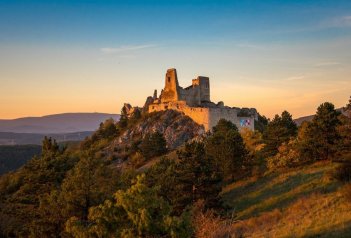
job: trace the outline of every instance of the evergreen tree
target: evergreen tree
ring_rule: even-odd
[[[147,159],[165,154],[167,152],[166,141],[162,134],[158,132],[154,132],[156,133],[146,134],[139,147],[143,156]]]
[[[266,117],[261,115],[258,112],[258,120],[255,120],[254,122],[254,126],[255,130],[260,131],[258,132],[262,133],[266,130],[267,124],[268,126],[269,121]]]
[[[337,144],[339,140],[339,136],[337,131],[337,127],[340,123],[340,120],[338,119],[339,113],[335,109],[333,103],[325,102],[318,107],[317,112],[311,123],[308,124],[306,130],[305,134],[305,138],[300,143],[300,147],[301,155],[310,160],[325,160],[332,159],[335,154],[337,150]]]
[[[175,189],[173,193],[175,196],[171,199],[176,213],[180,213],[187,206],[201,199],[205,201],[207,207],[214,207],[218,206],[218,197],[220,190],[219,183],[221,178],[215,167],[213,158],[206,155],[205,151],[204,144],[197,142],[193,142],[189,144],[186,144],[184,150],[178,152],[179,163],[176,164],[174,174],[175,174],[174,189]]]
[[[228,178],[229,177],[233,178],[234,174],[238,174],[243,168],[244,163],[248,152],[245,147],[243,140],[236,126],[232,122],[222,119],[218,123],[213,129],[213,133],[206,139],[206,153],[214,158],[215,164],[216,169],[221,173],[224,178]]]
[[[338,155],[339,157],[347,159],[351,164],[351,98],[350,96],[349,102],[344,108],[345,113],[346,111],[346,116],[341,114],[339,117],[340,121],[340,125],[337,128],[338,133],[340,137],[340,139],[338,147]]]
[[[108,119],[103,123],[100,124],[99,128],[96,132],[96,133],[100,140],[102,138],[108,139],[112,137],[114,137],[118,135],[118,130],[116,126],[115,121],[111,118],[109,119]]]
[[[155,186],[151,187],[146,186],[145,174],[137,176],[136,180],[131,187],[125,190],[118,190],[115,194],[115,201],[106,200],[104,204],[91,208],[89,214],[89,219],[87,223],[81,223],[77,217],[73,217],[66,223],[66,231],[75,237],[153,237],[190,237],[192,233],[189,216],[185,213],[180,217],[171,216],[171,207],[163,198],[159,196],[159,187]]]
[[[283,143],[289,141],[291,137],[295,137],[297,133],[297,127],[290,113],[284,110],[281,115],[275,115],[274,119],[269,123],[266,129],[263,134],[263,139],[265,146],[263,150],[265,156],[268,157],[275,155],[278,151],[279,146]]]
[[[54,233],[52,227],[46,228],[47,222],[50,218],[44,216],[40,209],[40,205],[42,198],[46,196],[53,190],[58,189],[65,176],[66,172],[72,168],[76,162],[76,158],[66,153],[66,151],[60,150],[56,142],[46,137],[43,142],[43,154],[39,157],[35,157],[26,163],[24,166],[14,173],[8,175],[9,180],[5,183],[2,176],[0,186],[0,228],[5,235],[11,237],[38,237],[38,233],[43,234]],[[45,231],[50,230],[50,232]]]
[[[57,140],[52,140],[51,136],[49,139],[47,136],[45,136],[42,142],[42,153],[45,154],[51,153],[54,154],[59,152],[59,146],[56,141]]]
[[[62,209],[66,210],[67,216],[75,216],[83,221],[87,220],[89,208],[103,202],[107,198],[112,195],[117,176],[115,172],[108,166],[108,162],[102,158],[94,156],[93,152],[89,151],[90,152],[83,152],[80,160],[77,164],[74,169],[69,172],[62,184],[61,189],[61,193],[60,195],[64,205]]]

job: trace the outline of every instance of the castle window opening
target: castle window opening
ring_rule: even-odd
[[[172,81],[171,80],[170,76],[169,78],[168,76],[168,82]]]

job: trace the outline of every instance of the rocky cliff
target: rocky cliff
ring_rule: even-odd
[[[159,132],[163,134],[166,140],[169,149],[174,149],[179,146],[183,144],[187,141],[205,132],[204,131],[203,127],[194,122],[192,119],[187,116],[176,111],[168,110],[164,111],[150,114],[143,120],[130,129],[128,129],[117,139],[118,143],[128,143],[134,139],[132,138],[143,138],[146,134],[150,133]]]

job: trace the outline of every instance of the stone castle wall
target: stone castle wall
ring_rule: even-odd
[[[183,113],[193,119],[197,123],[204,126],[205,131],[211,130],[217,124],[220,119],[225,119],[234,123],[238,128],[240,130],[244,128],[248,128],[254,131],[254,122],[255,118],[253,116],[249,117],[237,117],[238,109],[232,108],[216,108],[194,107],[188,107],[185,101],[179,101],[177,102],[172,102],[161,104],[153,104],[149,106],[149,112],[153,112],[167,110],[169,109],[179,111]],[[248,121],[251,123],[240,123],[244,121]]]
[[[210,130],[217,124],[220,119],[225,119],[232,122],[237,126],[239,130],[246,127],[254,131],[254,124],[255,116],[257,116],[256,110],[254,109],[254,113],[249,112],[247,117],[239,117],[238,113],[242,115],[240,108],[225,107],[223,102],[216,104],[210,101],[210,83],[208,77],[199,76],[195,79],[192,80],[192,85],[185,88],[180,87],[178,81],[176,69],[168,69],[165,78],[165,86],[161,93],[159,98],[157,98],[157,93],[154,93],[154,97],[147,100],[146,108],[148,108],[148,112],[152,112],[166,110],[170,109],[182,112],[191,118],[200,125],[203,125],[206,131]],[[249,111],[253,109],[246,109]]]

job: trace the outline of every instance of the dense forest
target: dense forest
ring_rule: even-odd
[[[141,122],[159,120],[164,112],[145,114],[137,111],[129,118],[123,110],[119,121],[108,120],[101,124],[95,133],[83,141],[78,147],[68,148],[60,146],[52,138],[45,138],[42,144],[41,155],[36,156],[19,169],[1,176],[0,181],[0,234],[4,237],[256,237],[274,236],[278,237],[301,236],[329,236],[350,237],[351,191],[351,116],[346,116],[336,111],[332,103],[326,102],[317,107],[316,114],[311,122],[305,122],[299,127],[295,124],[290,113],[285,111],[269,120],[260,115],[255,131],[245,130],[240,131],[233,123],[221,119],[211,132],[194,137],[175,149],[170,149],[164,134],[157,130],[124,139]],[[313,215],[308,227],[301,227],[298,222],[308,217]],[[328,215],[328,226],[320,219]],[[351,98],[345,108],[350,114]]]
[[[0,148],[0,175],[1,175],[7,172],[17,169],[23,165],[34,156],[39,156],[41,151],[41,146],[37,145],[12,145],[14,146],[6,145],[1,145]]]

